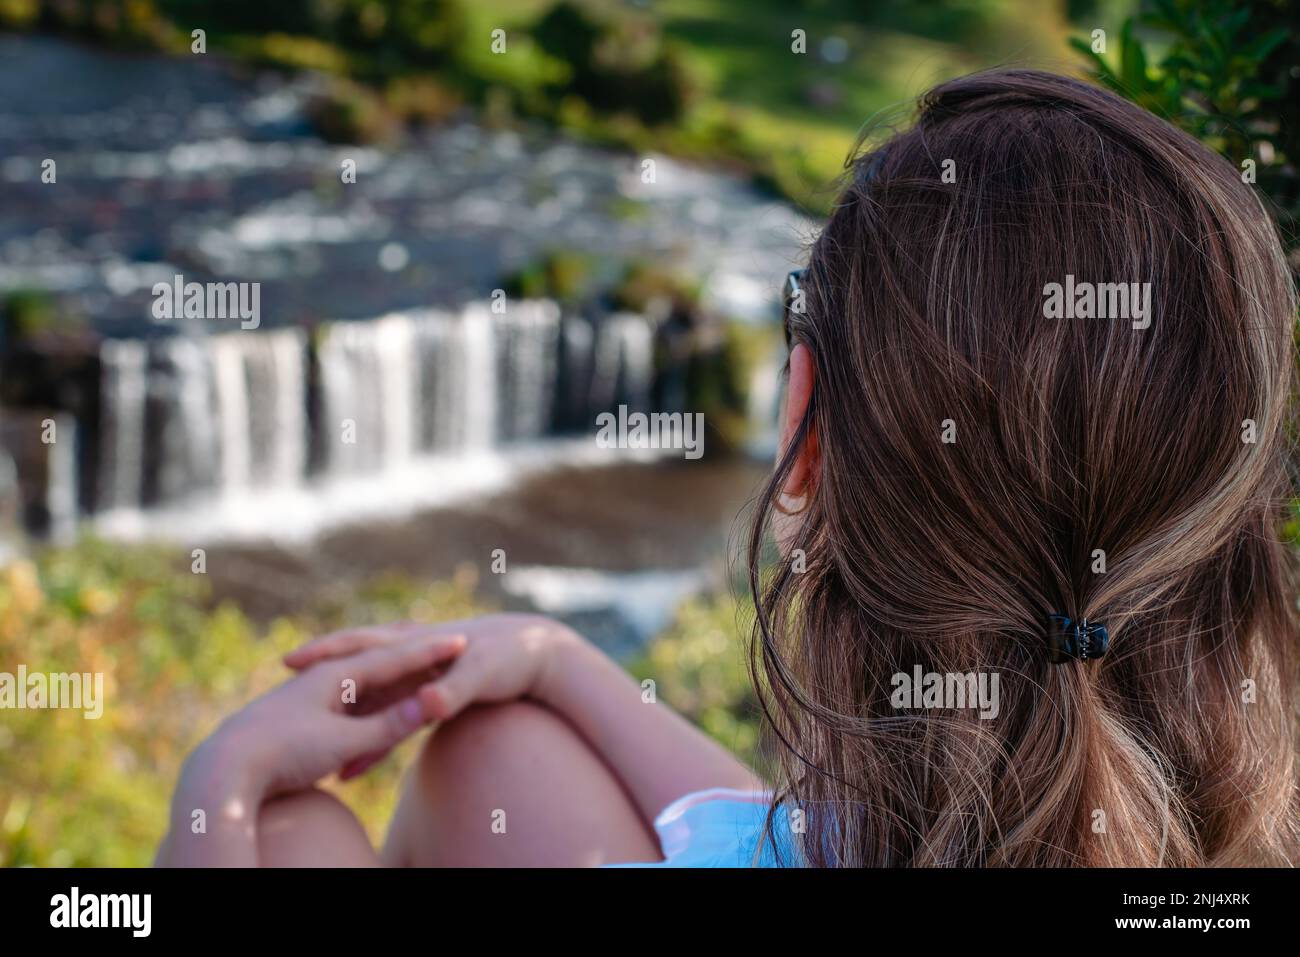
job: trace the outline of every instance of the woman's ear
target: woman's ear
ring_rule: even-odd
[[[812,393],[815,374],[815,365],[811,350],[801,343],[794,346],[789,359],[789,370],[781,428],[780,451],[783,456],[796,434],[808,408]],[[782,495],[796,503],[806,495],[811,478],[815,475],[819,464],[819,452],[815,422],[813,422],[782,490]]]

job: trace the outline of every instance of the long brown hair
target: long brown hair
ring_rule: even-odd
[[[789,335],[812,350],[816,377],[807,411],[757,507],[748,555],[756,611],[752,663],[763,709],[778,742],[778,815],[801,811],[797,855],[811,865],[1122,865],[1283,864],[1297,861],[1295,695],[1297,684],[1296,576],[1279,528],[1294,489],[1288,464],[1297,299],[1273,224],[1257,198],[1228,162],[1144,109],[1079,81],[1033,71],[997,71],[946,82],[923,97],[915,125],[853,159],[841,197],[810,254],[803,313],[794,312]],[[1151,283],[1150,327],[1122,318],[1047,318],[1044,305],[1048,283]],[[893,706],[894,674],[999,674],[1000,712],[990,721],[970,709]],[[815,433],[819,455],[792,549],[764,574],[758,568],[780,492],[804,443]],[[1050,614],[1106,623],[1111,649],[1099,660],[1051,664],[1047,645]]]

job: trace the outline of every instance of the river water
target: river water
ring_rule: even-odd
[[[485,129],[468,118],[415,134],[391,149],[328,144],[315,137],[304,118],[318,81],[255,73],[212,57],[121,54],[45,38],[0,36],[0,295],[36,288],[90,324],[99,378],[89,409],[72,408],[79,448],[50,480],[76,513],[57,516],[61,528],[81,523],[108,537],[208,547],[233,560],[209,562],[217,589],[261,616],[292,609],[312,589],[393,567],[432,577],[506,547],[512,572],[484,585],[503,601],[578,614],[616,606],[624,642],[653,631],[677,598],[716,580],[727,532],[759,473],[749,461],[676,461],[599,449],[588,434],[595,412],[622,404],[648,410],[656,370],[652,325],[646,317],[517,301],[501,316],[486,306],[504,276],[552,249],[579,251],[611,277],[632,260],[650,260],[690,272],[710,308],[751,323],[771,320],[780,284],[816,226],[727,174],[581,145],[538,129]],[[184,280],[258,282],[263,313],[255,330],[222,320],[156,320],[153,286]],[[769,367],[759,383],[759,418],[770,424],[773,374]],[[356,165],[356,183],[342,182],[344,165]],[[51,159],[55,182],[41,181]]]

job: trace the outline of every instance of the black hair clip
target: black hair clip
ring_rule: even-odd
[[[1073,660],[1083,660],[1100,658],[1106,653],[1109,643],[1109,635],[1104,623],[1089,624],[1086,618],[1079,622],[1074,622],[1067,616],[1059,614],[1049,615],[1049,645],[1052,653],[1051,662],[1058,664]]]

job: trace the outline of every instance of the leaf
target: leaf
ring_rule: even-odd
[[[1121,74],[1124,84],[1135,94],[1147,91],[1151,86],[1148,74],[1145,52],[1140,42],[1133,37],[1132,32],[1133,21],[1129,19],[1121,30]]]
[[[1284,89],[1281,85],[1265,83],[1256,81],[1247,81],[1242,83],[1238,91],[1239,95],[1242,99],[1254,98],[1264,100],[1278,100],[1284,95]]]
[[[1092,62],[1093,71],[1096,78],[1112,89],[1119,89],[1119,82],[1118,77],[1107,61],[1093,50],[1089,41],[1077,37],[1073,37],[1068,40],[1070,45],[1083,54]]]
[[[1251,13],[1250,7],[1244,6],[1223,19],[1220,25],[1219,33],[1225,41],[1230,42],[1236,34],[1249,20]]]
[[[1238,54],[1257,61],[1261,61],[1265,59],[1283,42],[1289,38],[1290,32],[1285,28],[1278,28],[1262,35],[1249,42]]]

